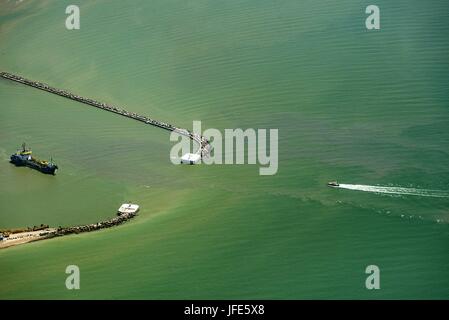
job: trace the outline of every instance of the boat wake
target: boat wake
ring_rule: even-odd
[[[360,191],[376,193],[387,194],[406,195],[417,196],[428,197],[449,198],[449,191],[439,190],[424,189],[412,188],[398,187],[376,186],[369,185],[351,184],[339,184],[338,188]]]

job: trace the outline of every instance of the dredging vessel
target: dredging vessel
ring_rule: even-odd
[[[33,157],[31,149],[27,149],[25,143],[23,143],[21,151],[20,149],[14,154],[10,158],[10,162],[18,166],[26,166],[37,170],[41,172],[46,174],[50,174],[54,175],[59,167],[51,160],[49,161],[44,160],[40,160]]]

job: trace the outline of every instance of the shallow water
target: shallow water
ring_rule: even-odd
[[[372,298],[448,298],[449,288],[447,273],[449,241],[449,198],[425,196],[439,189],[445,196],[449,189],[449,118],[447,80],[449,73],[448,1],[380,1],[382,30],[378,32],[366,32],[364,5],[355,1],[263,1],[137,1],[133,7],[121,1],[81,2],[81,30],[68,32],[64,27],[65,4],[59,1],[0,2],[0,69],[24,76],[189,129],[193,120],[201,120],[204,128],[279,128],[279,172],[273,176],[258,176],[258,165],[173,166],[168,155],[172,145],[167,132],[19,84],[0,79],[0,159],[0,228],[46,223],[54,226],[90,223],[114,215],[121,202],[138,202],[142,209],[138,218],[118,228],[13,247],[0,252],[0,298]],[[25,140],[38,158],[53,158],[61,169],[55,177],[8,164],[8,158]],[[65,289],[65,266],[75,264],[81,268],[81,290],[75,292]],[[365,268],[372,263],[381,269],[381,291],[365,290]],[[329,180],[358,183],[363,192],[325,187]]]

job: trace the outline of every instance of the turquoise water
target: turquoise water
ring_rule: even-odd
[[[447,298],[449,291],[448,267],[449,179],[449,116],[447,81],[449,73],[448,6],[446,2],[380,1],[381,31],[365,30],[365,4],[357,1],[283,1],[137,1],[131,6],[121,1],[81,2],[81,30],[65,30],[65,1],[0,2],[0,69],[14,73],[190,129],[194,120],[201,120],[204,128],[279,128],[279,170],[275,176],[258,176],[258,165],[177,166],[171,165],[169,135],[164,131],[5,80],[0,80],[1,111],[0,128],[0,228],[6,228],[45,223],[53,226],[89,223],[112,216],[119,205],[127,200],[141,204],[140,217],[118,228],[17,246],[0,252],[0,298],[126,298],[151,299],[174,298],[387,298]],[[8,158],[25,140],[39,158],[53,157],[61,169],[54,178],[8,164]],[[71,263],[81,267],[81,290],[75,292],[65,289],[65,267]],[[381,269],[381,290],[366,291],[364,269],[373,263]],[[350,188],[327,188],[326,182],[336,180]],[[442,197],[428,197],[436,189]]]

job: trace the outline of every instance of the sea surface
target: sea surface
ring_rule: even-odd
[[[65,29],[65,8],[72,2],[51,0],[25,1],[1,0],[0,5],[0,69],[189,129],[193,120],[201,120],[204,128],[279,129],[279,170],[274,176],[259,176],[259,165],[222,165],[174,166],[169,159],[172,145],[168,132],[1,78],[0,87],[0,229],[47,224],[55,227],[91,223],[113,216],[123,201],[141,205],[139,217],[121,226],[97,232],[31,243],[0,251],[0,299],[44,299],[250,299],[348,299],[449,298],[449,4],[446,0],[422,1],[377,1],[381,14],[381,30],[366,30],[366,1],[229,0],[225,1],[188,0],[120,1],[79,1],[81,30]],[[60,169],[55,177],[26,168],[18,168],[8,163],[9,157],[25,141],[38,158],[55,160]],[[81,273],[81,290],[66,290],[66,266],[78,265]],[[376,264],[380,270],[380,290],[365,289],[365,267]],[[327,188],[327,181],[338,180],[341,188]]]

